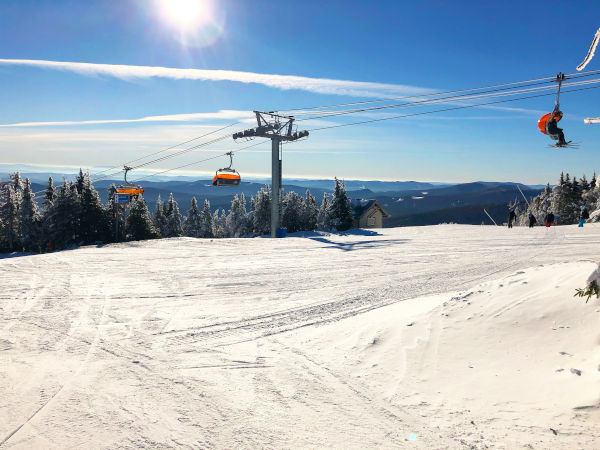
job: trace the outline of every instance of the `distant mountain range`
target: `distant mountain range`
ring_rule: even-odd
[[[385,227],[438,224],[443,222],[466,223],[470,224],[491,223],[483,210],[484,206],[499,224],[505,221],[509,202],[524,201],[517,185],[529,200],[539,194],[544,185],[531,186],[510,182],[477,182],[456,184],[410,181],[372,181],[350,180],[345,182],[349,198],[375,198],[390,213],[390,217],[383,220]],[[145,190],[144,196],[150,209],[154,209],[158,194],[165,201],[172,192],[184,214],[190,206],[192,197],[196,197],[200,204],[206,199],[210,201],[212,209],[229,209],[233,195],[243,193],[249,201],[269,180],[245,181],[239,186],[217,188],[212,186],[210,179],[205,179],[188,181],[179,179],[166,181],[145,181],[141,183]],[[334,185],[333,180],[284,179],[283,188],[285,192],[294,191],[302,196],[308,188],[316,198],[319,205],[324,193],[332,194]],[[22,173],[23,177],[31,178],[34,191],[43,191],[47,183],[48,176],[52,175],[56,186],[60,185],[63,175],[59,174]],[[121,184],[122,180],[101,180],[93,184],[105,202],[107,198],[107,189],[112,184]],[[0,174],[0,178],[6,180],[9,174]],[[73,180],[75,174],[67,178]]]

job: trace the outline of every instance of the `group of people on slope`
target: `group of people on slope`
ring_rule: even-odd
[[[582,227],[587,219],[589,219],[589,212],[585,206],[581,206],[580,218],[578,226]],[[515,206],[509,209],[508,220],[508,228],[513,228],[513,222],[516,218]],[[545,226],[550,227],[554,223],[555,219],[555,215],[550,210],[545,217]],[[531,211],[528,215],[529,223],[529,228],[533,228],[537,221],[537,220]]]

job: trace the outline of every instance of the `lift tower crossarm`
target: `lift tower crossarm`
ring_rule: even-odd
[[[254,111],[257,122],[257,127],[232,134],[234,139],[259,137],[271,139],[272,143],[272,189],[271,212],[271,236],[276,238],[277,230],[280,226],[279,198],[281,193],[281,143],[284,141],[294,141],[308,136],[309,132],[305,130],[293,132],[294,122],[294,116],[286,116],[280,115],[273,111],[268,112]]]

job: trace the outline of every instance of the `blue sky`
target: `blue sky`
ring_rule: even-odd
[[[600,2],[555,2],[331,1],[276,2],[272,1],[200,0],[202,17],[188,29],[165,14],[164,0],[59,1],[2,0],[0,6],[0,163],[15,168],[22,166],[103,168],[120,165],[239,120],[243,122],[230,130],[252,126],[250,110],[279,110],[474,87],[552,76],[559,72],[573,73],[585,55],[600,22]],[[583,118],[600,116],[600,89],[563,95],[560,102],[566,116],[561,123],[568,139],[581,142],[581,149],[556,151],[546,146],[551,141],[537,130],[537,118],[553,108],[554,98],[548,97],[498,105],[494,108],[474,108],[316,132],[308,140],[284,146],[284,177],[449,181],[500,180],[533,183],[554,182],[561,170],[579,175],[599,170],[600,125],[584,125]],[[235,167],[244,175],[262,176],[270,173],[270,146],[266,143],[236,154]],[[158,171],[192,163],[243,146],[229,140],[146,167]],[[208,174],[229,162],[225,157],[189,167],[172,175]],[[371,114],[303,123],[306,128],[384,116]],[[158,77],[155,68],[198,69],[206,72],[161,71]],[[600,70],[599,54],[585,70]],[[412,111],[396,110],[378,114],[399,114]],[[69,63],[90,63],[84,67]]]

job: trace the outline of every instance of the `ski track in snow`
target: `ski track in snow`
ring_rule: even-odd
[[[383,229],[375,233],[313,236],[307,238],[199,240],[186,238],[118,244],[0,260],[0,447],[189,447],[193,448],[400,447],[406,445],[407,428],[423,422],[421,404],[408,408],[383,399],[377,392],[302,350],[301,343],[280,342],[279,337],[316,329],[414,298],[460,291],[535,266],[597,259],[600,226],[541,228],[532,229],[442,225],[434,227]],[[433,322],[419,368],[424,372],[437,365],[441,319]],[[420,437],[435,446],[460,448],[465,443],[459,433],[447,431],[443,445],[437,433],[422,430]]]

